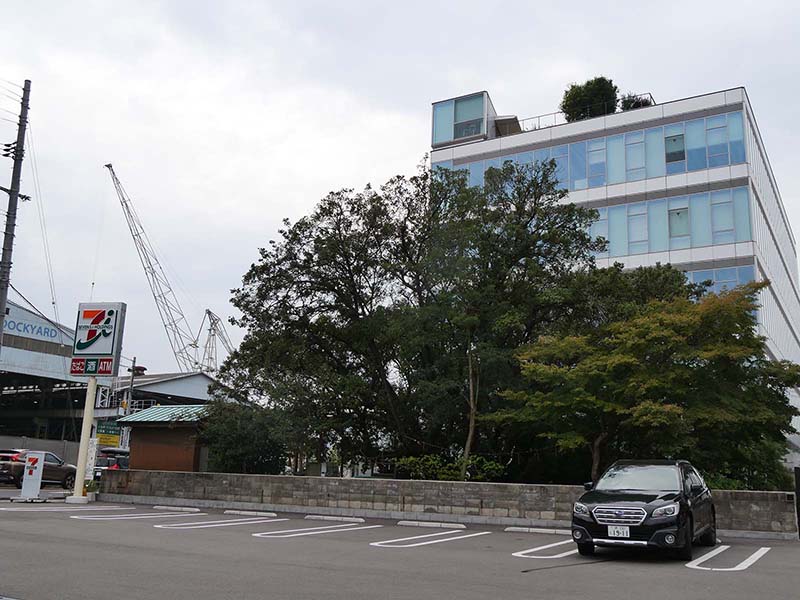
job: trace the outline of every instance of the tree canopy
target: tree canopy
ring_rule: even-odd
[[[565,91],[559,108],[565,115],[566,121],[571,122],[592,117],[600,116],[616,112],[618,103],[618,89],[611,79],[602,76],[587,80],[582,84],[572,83]]]
[[[470,186],[464,171],[421,168],[414,177],[396,176],[379,188],[330,192],[306,217],[285,224],[246,273],[231,299],[242,315],[234,321],[246,330],[243,342],[225,363],[218,377],[240,404],[268,407],[253,416],[299,465],[305,460],[392,463],[391,472],[417,476],[568,482],[581,481],[616,457],[673,455],[694,458],[727,485],[780,487],[780,462],[792,412],[784,395],[796,376],[791,365],[766,360],[763,341],[753,330],[757,287],[717,297],[690,283],[680,271],[665,265],[625,271],[620,264],[598,270],[592,257],[606,245],[588,234],[597,211],[566,202],[566,192],[556,183],[554,162],[520,165],[507,160],[501,168],[488,169],[483,186]],[[218,439],[235,439],[225,428]],[[245,460],[234,453],[228,464]]]
[[[778,462],[785,449],[785,435],[791,431],[791,418],[798,413],[787,400],[787,389],[800,385],[800,367],[789,362],[768,360],[764,338],[756,334],[757,292],[767,284],[755,283],[720,295],[708,294],[696,301],[679,297],[669,300],[653,300],[629,317],[611,321],[577,335],[543,337],[519,352],[522,374],[531,386],[526,390],[507,392],[507,396],[519,405],[506,411],[505,418],[546,424],[547,430],[539,435],[553,439],[564,449],[587,447],[592,455],[592,477],[595,481],[611,457],[678,457],[690,459],[714,477],[734,480],[748,487],[773,488],[785,485],[786,472]]]

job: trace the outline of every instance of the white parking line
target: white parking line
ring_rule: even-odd
[[[0,508],[1,511],[16,512],[72,512],[93,511],[116,510],[135,510],[135,507],[123,507],[109,506],[95,507],[75,506],[73,507],[63,506],[57,507],[48,507],[36,508],[22,507]]]
[[[73,515],[69,517],[73,519],[86,520],[109,521],[120,520],[147,519],[152,518],[181,518],[203,516],[208,513],[186,513],[186,514],[170,512],[171,513],[141,513],[122,515],[95,515],[91,516]]]
[[[242,525],[252,525],[264,523],[280,522],[290,520],[287,518],[276,519],[262,518],[245,518],[241,519],[230,519],[211,521],[206,521],[186,523],[184,522],[180,523],[160,524],[153,525],[154,528],[171,529],[176,529],[180,530],[189,529],[197,529],[223,527]]]
[[[512,553],[512,556],[531,559],[556,559],[561,558],[575,554],[578,552],[577,548],[569,551],[553,555],[549,555],[541,556],[537,555],[533,556],[531,554],[544,550],[567,544],[575,544],[571,539],[532,548],[518,552]]]
[[[488,531],[462,535],[452,535],[458,533],[458,531],[442,531],[435,533],[375,542],[370,543],[371,546],[386,548],[408,548],[447,542],[486,535],[491,534]],[[407,544],[397,544],[397,542],[402,542],[429,538],[445,535],[449,536],[445,538],[441,537],[437,539]]]
[[[722,553],[731,547],[727,545],[723,545],[686,564],[685,566],[692,569],[723,572],[742,571],[750,567],[772,549],[770,547],[762,547],[737,565],[729,568],[716,568],[700,566],[701,564]]]
[[[287,538],[316,535],[331,533],[353,531],[378,528],[384,527],[382,525],[360,526],[355,526],[351,523],[344,523],[342,524],[319,527],[304,528],[256,533],[252,534],[253,537],[266,538]]]

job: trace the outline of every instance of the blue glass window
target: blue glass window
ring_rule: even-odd
[[[733,205],[730,199],[730,193],[728,189],[722,193],[714,192],[712,195],[712,204],[711,208],[713,239],[714,244],[728,244],[735,242]]]
[[[484,116],[484,96],[483,93],[455,100],[453,134],[453,138],[456,139],[478,135],[483,133]]]
[[[734,214],[736,237],[737,243],[752,240],[749,205],[749,195],[747,186],[731,190],[734,209]]]
[[[700,283],[709,282],[714,283],[714,270],[703,270],[701,271],[696,271],[692,273],[692,279],[693,283],[700,284]]]
[[[690,232],[688,199],[684,197],[677,197],[669,200],[669,208],[668,217],[670,241],[670,249],[674,250],[678,249],[689,248],[691,243]]]
[[[577,142],[569,145],[569,162],[570,184],[570,189],[573,190],[585,189],[588,185],[587,178],[587,169],[586,142]]]
[[[533,162],[533,152],[524,152],[515,155],[514,158],[515,162],[520,165],[531,165]]]
[[[445,143],[453,140],[454,106],[454,102],[451,100],[433,105],[433,144]]]
[[[644,179],[646,175],[645,166],[644,131],[629,132],[625,136],[626,181],[635,181]]]
[[[720,268],[716,269],[702,270],[687,273],[688,278],[695,284],[701,284],[705,283],[709,285],[708,291],[718,293],[752,281],[754,280],[754,265],[744,265],[746,266]]]
[[[627,228],[627,208],[624,204],[608,208],[609,255],[612,257],[626,255],[628,251]]]
[[[485,180],[485,175],[487,171],[491,168],[499,169],[501,166],[501,159],[498,157],[494,158],[483,160],[484,168],[484,182]]]
[[[589,164],[589,187],[597,187],[605,185],[606,177],[605,172],[606,168],[605,149],[604,145],[598,148],[596,143],[593,150],[593,143],[590,141],[589,146],[588,160]]]
[[[746,159],[745,151],[742,112],[736,112],[734,113],[729,113],[727,118],[730,158],[730,164],[736,164],[744,163]]]
[[[705,124],[703,119],[686,122],[685,138],[687,161],[687,171],[693,171],[707,168],[705,133]]]
[[[477,186],[482,186],[484,182],[484,166],[483,161],[477,161],[469,164],[469,185],[474,187]]]
[[[714,270],[714,283],[713,290],[715,293],[719,293],[723,291],[732,289],[738,285],[738,275],[737,270],[734,266],[730,268],[722,268]]]
[[[608,240],[608,216],[606,208],[598,208],[598,218],[592,225],[590,229],[590,234],[593,239],[603,238],[603,239]],[[598,257],[608,257],[608,249],[607,251],[594,253]]]
[[[645,202],[628,204],[628,254],[648,253],[648,236],[647,207]]]
[[[625,154],[624,139],[622,135],[608,137],[606,140],[607,147],[606,154],[607,184],[621,183],[625,181]]]
[[[451,159],[447,161],[442,161],[434,163],[431,164],[431,170],[435,171],[438,168],[449,169],[447,170],[452,169],[453,164]]]
[[[711,210],[711,205],[708,193],[694,194],[689,199],[689,210],[691,237],[691,243],[692,247],[698,247],[707,246],[712,244]]]
[[[720,115],[706,119],[706,139],[708,154],[708,163],[709,168],[726,165],[729,165],[728,152],[728,135],[726,119],[725,115]]]
[[[657,177],[665,175],[665,147],[664,143],[663,128],[659,128],[647,129],[645,137],[646,175],[648,178]]]
[[[551,157],[567,156],[568,152],[568,146],[566,145],[554,146],[556,147],[551,148]]]
[[[537,162],[543,163],[550,160],[550,148],[545,148],[543,149],[539,149],[534,152],[534,160]]]
[[[649,247],[651,252],[657,252],[669,250],[669,238],[667,201],[663,199],[648,202],[648,229]]]
[[[745,266],[738,267],[738,281],[740,285],[743,284],[748,283],[755,280],[754,269],[754,265],[747,265]]]

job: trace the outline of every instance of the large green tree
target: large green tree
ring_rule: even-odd
[[[237,322],[247,330],[242,346],[226,363],[221,374],[227,384],[267,403],[305,416],[295,437],[318,440],[318,457],[334,444],[344,460],[376,457],[382,451],[404,454],[440,453],[467,458],[476,443],[476,425],[481,401],[488,403],[518,375],[513,349],[537,337],[560,313],[555,289],[570,272],[588,267],[600,245],[586,233],[597,213],[562,201],[566,193],[556,185],[553,163],[524,166],[507,163],[500,169],[489,170],[483,187],[469,187],[463,172],[421,170],[417,176],[393,178],[379,190],[343,191],[327,195],[310,215],[284,228],[248,272],[232,300],[243,315]]]
[[[216,472],[225,472],[259,474],[276,474],[283,473],[286,462],[286,452],[281,429],[283,416],[278,412],[258,405],[217,399],[208,404],[206,413],[201,424],[200,439],[209,449],[209,470]]]
[[[756,333],[757,294],[766,284],[760,282],[718,295],[708,294],[695,301],[685,297],[651,301],[641,310],[575,335],[543,338],[519,351],[519,360],[530,389],[508,392],[507,397],[518,405],[505,411],[506,419],[544,424],[542,435],[555,440],[561,448],[589,448],[591,455],[591,476],[595,481],[610,456],[679,456],[689,458],[715,477],[753,488],[776,488],[785,484],[785,470],[780,463],[793,416],[798,414],[788,401],[787,389],[800,385],[800,366],[783,361],[771,361],[766,355],[764,338]]]

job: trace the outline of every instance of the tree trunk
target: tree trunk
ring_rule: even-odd
[[[591,479],[595,484],[599,478],[602,452],[602,445],[608,436],[608,433],[603,433],[594,440],[591,447],[592,459]]]
[[[461,479],[465,481],[468,463],[474,439],[477,413],[477,399],[479,370],[474,363],[472,350],[471,347],[468,351],[469,394],[468,401],[469,405],[468,432],[463,455],[461,471]]]

